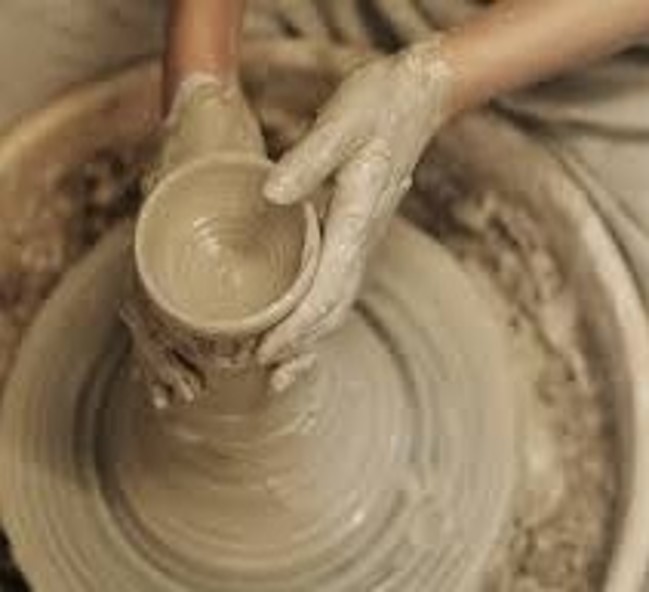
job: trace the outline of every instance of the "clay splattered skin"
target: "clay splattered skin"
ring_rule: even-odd
[[[347,79],[320,115],[308,137],[281,161],[273,172],[265,189],[266,196],[276,204],[292,204],[308,196],[327,178],[336,175],[336,186],[324,224],[325,230],[320,266],[312,288],[296,311],[266,338],[260,350],[260,358],[266,362],[278,361],[309,347],[319,339],[336,330],[344,320],[360,289],[366,263],[372,249],[383,236],[386,227],[412,182],[412,174],[426,144],[448,116],[448,99],[452,89],[453,75],[451,68],[441,56],[441,38],[435,38],[388,58],[380,59],[360,69]]]

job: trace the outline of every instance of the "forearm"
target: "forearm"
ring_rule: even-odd
[[[480,104],[499,94],[545,79],[564,70],[615,52],[630,44],[639,36],[649,31],[649,0],[506,0],[497,5],[481,18],[448,35],[442,50],[444,58],[454,72],[454,89],[449,101],[449,112],[456,113]]]
[[[225,79],[237,76],[239,62],[239,52],[243,14],[246,0],[171,0],[170,4],[167,31],[167,47],[165,59],[165,105],[169,106],[180,82],[190,74],[198,72],[212,74]]]

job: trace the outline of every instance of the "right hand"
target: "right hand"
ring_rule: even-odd
[[[346,80],[319,117],[312,132],[278,164],[266,187],[267,199],[278,204],[291,204],[310,196],[323,181],[333,176],[337,182],[324,225],[323,247],[319,267],[312,288],[295,312],[266,337],[259,352],[260,362],[290,366],[317,342],[340,326],[354,303],[369,255],[384,232],[401,199],[409,188],[412,174],[427,143],[449,114],[447,100],[452,82],[449,68],[441,55],[439,37],[363,67]]]

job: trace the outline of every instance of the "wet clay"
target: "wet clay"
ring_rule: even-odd
[[[199,445],[195,442],[195,432],[188,433],[178,428],[182,428],[187,425],[185,421],[177,422],[178,416],[173,414],[161,414],[168,419],[168,421],[156,423],[146,430],[147,434],[140,436],[132,434],[132,428],[127,425],[120,425],[117,430],[113,429],[114,423],[111,423],[111,416],[114,417],[113,413],[119,413],[119,409],[109,405],[106,409],[95,414],[93,401],[95,400],[94,396],[87,399],[88,404],[80,407],[78,417],[82,418],[81,423],[86,425],[86,418],[92,425],[86,429],[80,429],[80,433],[85,434],[96,431],[98,425],[90,419],[93,417],[103,426],[104,433],[106,436],[104,441],[110,444],[99,446],[98,458],[107,460],[101,462],[97,461],[90,462],[97,462],[102,469],[104,477],[102,479],[101,490],[105,492],[110,492],[110,505],[105,502],[104,493],[96,497],[93,491],[98,491],[98,489],[94,489],[96,485],[95,477],[90,473],[85,474],[82,480],[87,495],[83,495],[80,491],[75,496],[75,500],[80,502],[73,505],[74,509],[75,519],[71,521],[71,525],[72,531],[62,527],[59,531],[56,511],[51,512],[46,508],[51,507],[47,504],[43,505],[41,499],[36,500],[28,496],[29,504],[14,504],[17,506],[23,506],[17,508],[22,517],[18,518],[14,521],[12,530],[18,528],[20,524],[25,524],[25,514],[29,513],[25,506],[29,506],[37,508],[36,513],[51,517],[46,519],[51,522],[53,528],[52,532],[61,534],[54,534],[53,539],[56,539],[56,544],[47,545],[52,554],[57,554],[63,540],[68,541],[64,544],[70,551],[73,556],[78,557],[79,561],[75,561],[74,573],[78,575],[81,573],[88,583],[89,588],[94,588],[95,581],[95,575],[84,568],[80,568],[84,559],[94,555],[93,548],[99,554],[103,556],[109,555],[124,561],[124,564],[131,567],[139,572],[145,572],[153,577],[156,572],[155,568],[146,567],[142,564],[138,563],[136,568],[134,556],[130,554],[132,550],[138,548],[143,549],[145,545],[150,545],[158,552],[165,556],[169,555],[173,556],[173,560],[169,565],[173,566],[173,570],[178,569],[179,561],[177,556],[172,552],[168,550],[168,546],[172,541],[172,536],[182,538],[186,536],[190,536],[194,546],[200,547],[205,540],[203,536],[193,538],[193,533],[200,533],[210,529],[206,526],[196,525],[195,518],[190,515],[191,511],[187,509],[185,516],[169,518],[162,516],[159,508],[166,507],[170,503],[174,503],[170,491],[174,488],[179,486],[180,495],[188,495],[190,499],[197,501],[194,496],[200,497],[196,491],[188,491],[188,487],[183,486],[182,479],[174,480],[172,474],[167,475],[167,485],[163,488],[157,489],[153,492],[158,496],[155,507],[149,512],[147,507],[143,508],[145,496],[141,493],[147,490],[146,479],[152,479],[155,471],[151,471],[146,478],[142,478],[139,484],[136,488],[129,488],[126,496],[123,492],[125,488],[121,485],[124,481],[121,475],[129,475],[129,463],[132,462],[134,466],[140,466],[150,464],[154,467],[157,465],[154,462],[148,463],[148,460],[154,459],[160,466],[164,464],[164,453],[162,452],[156,456],[156,451],[151,449],[156,447],[145,442],[156,442],[156,434],[162,431],[166,442],[169,436],[184,441],[193,439],[195,445]],[[526,534],[517,540],[524,542],[516,545],[517,552],[513,556],[506,554],[504,559],[505,567],[505,571],[509,573],[516,573],[517,569],[517,565],[521,565],[522,573],[527,574],[531,571],[535,573],[544,574],[548,575],[552,573],[553,566],[557,563],[552,561],[552,557],[556,558],[560,557],[565,559],[565,565],[570,567],[574,571],[570,581],[574,584],[574,589],[592,590],[594,585],[592,581],[578,578],[587,578],[588,574],[584,573],[590,568],[584,568],[584,572],[581,571],[580,563],[571,563],[571,560],[574,556],[574,549],[573,542],[569,543],[568,549],[561,541],[579,541],[582,545],[585,561],[603,562],[601,555],[597,554],[589,547],[588,538],[583,539],[585,521],[581,520],[575,520],[571,518],[560,518],[567,515],[556,511],[557,506],[552,500],[548,503],[542,495],[542,506],[549,508],[552,514],[552,508],[556,509],[553,514],[554,519],[545,521],[542,526],[535,525],[533,520],[530,521],[529,529]],[[580,420],[584,416],[583,411],[586,404],[588,410],[587,417],[591,418],[588,423],[602,417],[604,412],[598,389],[592,386],[585,386],[583,392],[565,387],[570,382],[562,383],[559,379],[559,374],[555,374],[557,379],[554,383],[556,390],[555,400],[563,401],[565,405],[575,405],[571,407],[573,420],[571,423],[570,440],[566,441],[561,439],[557,440],[557,434],[561,431],[549,430],[550,438],[554,445],[549,448],[556,451],[558,445],[560,450],[559,455],[568,459],[571,464],[568,465],[571,471],[576,470],[576,480],[583,479],[589,475],[593,475],[592,470],[593,462],[600,463],[602,474],[607,477],[611,493],[603,496],[596,486],[592,490],[593,500],[601,500],[605,508],[609,502],[605,501],[615,497],[616,481],[614,475],[610,470],[610,465],[605,461],[602,465],[599,459],[606,458],[607,451],[611,451],[607,443],[609,441],[607,437],[597,430],[592,430],[587,427],[587,422]],[[102,508],[99,513],[103,517],[100,522],[101,526],[100,530],[104,533],[104,537],[96,548],[92,542],[80,550],[74,550],[69,547],[70,540],[74,540],[74,532],[77,532],[77,527],[81,528],[84,527],[84,517],[78,514],[91,516],[93,512],[91,506],[84,505],[87,501],[90,505],[94,501]],[[536,567],[530,568],[530,561],[535,557],[534,553],[530,553],[531,548],[524,541],[534,541],[532,537],[541,532],[547,532],[548,534],[557,533],[557,554],[553,555],[549,550],[545,568],[542,560],[535,563]],[[508,269],[520,269],[519,283],[514,282],[504,289],[505,298],[511,302],[525,302],[525,294],[530,293],[535,293],[534,282],[524,279],[529,277],[527,269],[524,264],[522,267],[516,267],[515,261],[514,264],[510,263]],[[44,479],[50,484],[44,482],[42,476],[36,479],[37,482],[34,491],[42,488],[51,487],[52,484],[60,483],[63,487],[58,495],[53,496],[58,500],[57,503],[64,501],[66,488],[65,484],[69,482],[68,477],[75,469],[69,465],[66,465],[67,468],[50,472],[51,478]],[[556,358],[554,354],[549,355],[547,351],[542,348],[530,352],[530,359],[545,359],[550,360],[554,359],[558,361],[546,367],[558,369],[562,367],[563,362],[561,360],[571,359],[571,351],[579,350],[580,346],[578,342],[571,342]],[[109,459],[114,458],[119,456],[120,445],[117,444],[119,438],[113,434],[116,430],[124,434],[128,434],[131,430],[131,435],[124,438],[123,442],[133,444],[133,448],[128,450],[132,451],[138,447],[142,450],[142,458],[147,459],[145,462],[138,460],[138,454],[129,453],[128,457],[131,461],[121,461],[115,464],[115,469],[110,468],[111,463]],[[282,505],[277,503],[278,499],[288,500],[295,502],[296,497],[291,497],[281,481],[271,479],[266,482],[258,484],[260,490],[263,486],[267,491],[274,492],[274,497],[269,492],[269,497],[274,498],[276,503],[275,507],[279,507]],[[115,360],[114,371],[108,369],[103,375],[108,375],[115,376],[117,380],[128,382],[132,379],[123,373],[118,372],[118,369],[122,367],[120,356],[128,356],[128,350],[123,329],[119,329],[119,333],[124,335],[123,341],[124,353],[119,355],[114,358],[107,356],[105,362],[108,358]],[[129,407],[134,408],[134,413],[143,413],[146,417],[157,418],[161,417],[159,413],[153,413],[150,405],[135,395],[130,402],[120,408]],[[270,102],[264,103],[263,112],[268,113],[269,117],[268,121],[272,123],[281,121],[286,122],[291,120],[288,114],[284,115],[276,109],[276,107],[272,102],[272,96],[265,98]],[[67,458],[73,458],[73,465],[78,465],[80,451],[87,450],[83,447],[78,447],[68,440],[68,444],[61,446],[55,446],[59,450],[68,450]],[[269,133],[269,137],[278,138],[281,136],[290,138],[295,132],[293,128],[285,126],[281,128],[275,125],[271,125],[266,129]],[[228,474],[236,481],[238,477],[247,474],[237,465],[236,458],[241,459],[240,453],[235,459],[229,458],[222,458],[221,461],[224,465],[228,464],[235,468]],[[226,524],[220,523],[218,531],[222,533],[224,532],[232,536],[240,536],[245,539],[245,528],[241,531],[237,531],[236,524]],[[30,443],[29,448],[30,451],[36,451],[36,456],[30,452],[30,458],[37,458],[41,461],[46,462],[49,457],[47,451],[41,446],[34,448]],[[79,228],[78,224],[73,227],[62,225],[58,225],[53,223],[51,228],[56,229],[55,236],[73,236],[69,228]],[[489,240],[488,235],[481,233],[476,233],[475,252],[477,254],[485,252],[480,245],[486,245],[485,241]],[[370,309],[371,305],[366,305],[359,310],[359,317],[354,320],[363,328],[366,322],[365,318],[372,319],[371,315],[368,315],[366,311]],[[422,536],[415,530],[410,537],[416,544],[411,547],[407,544],[404,548],[420,548],[425,547],[425,535],[422,542]],[[241,449],[246,447],[236,447],[236,439],[230,435],[229,438],[223,438],[227,441],[223,444],[223,449],[227,452],[231,452],[235,448],[239,453]],[[104,292],[94,290],[96,286],[105,286],[101,280],[97,284],[98,278],[93,277],[92,283],[85,284],[87,293],[97,294],[98,296]],[[575,496],[563,495],[561,499],[560,507],[566,508],[567,511],[574,506]],[[23,558],[23,554],[18,551],[24,547],[24,539],[20,536],[16,537],[12,536],[17,553],[19,559]],[[108,213],[100,218],[102,226],[111,220],[112,212],[117,212],[122,211],[116,207],[112,209],[102,210]],[[477,257],[478,267],[470,265],[468,268],[471,275],[476,276],[476,269],[483,265],[489,266],[488,260]],[[57,418],[54,421],[59,427],[48,432],[49,435],[45,436],[43,441],[48,438],[61,438],[60,425]],[[597,525],[597,529],[602,522],[600,514],[590,512],[588,524]],[[561,534],[562,524],[571,525],[575,529],[570,536],[575,538],[566,539],[565,535]],[[459,194],[463,194],[468,191],[465,185],[461,180],[455,179],[453,185]],[[197,474],[200,472],[205,476],[204,467],[200,467],[193,471],[189,471],[188,465],[184,465],[184,470],[189,472],[190,479],[195,479]],[[117,277],[123,272],[122,266],[115,264],[118,266],[107,268],[108,274]],[[548,320],[549,327],[559,328],[565,326],[564,322],[559,319]],[[75,198],[74,204],[83,204],[85,199],[91,199],[85,197],[85,193],[81,192],[77,194],[74,194]],[[128,252],[128,246],[124,246],[125,251],[120,248],[115,246],[115,242],[119,242],[124,239],[120,239],[112,238],[113,246],[109,248],[122,253]],[[424,222],[427,220],[426,211],[419,209],[415,215],[419,220]],[[53,417],[61,417],[49,403],[43,413],[53,414]],[[436,190],[436,195],[442,198],[449,193],[448,187],[440,189],[439,186]],[[171,520],[178,528],[173,530],[173,535],[167,529],[168,523],[164,524],[164,520]],[[166,563],[165,566],[165,577],[157,581],[158,589],[164,589],[166,578]],[[97,322],[99,319],[93,316],[91,320],[98,328],[100,332],[104,330],[101,322]],[[598,545],[601,540],[600,535],[596,534],[596,529],[593,533],[593,545]],[[162,530],[166,537],[161,543],[155,535],[158,530]],[[574,445],[578,445],[578,450],[584,451],[582,455],[571,453],[566,454],[566,450],[575,450]],[[228,488],[223,486],[218,493],[218,488],[214,488],[219,495],[223,495],[227,498]],[[286,401],[287,406],[291,400],[289,394],[286,399],[275,399],[272,404],[277,405],[281,401]],[[114,295],[117,289],[115,286],[107,285],[105,291],[110,292]],[[116,585],[132,585],[131,580],[124,579],[119,581]],[[347,447],[337,446],[329,446],[330,451],[341,450],[347,450]],[[491,195],[496,204],[500,203],[500,198],[496,192],[492,192]],[[50,589],[48,586],[50,582],[46,582],[40,586],[36,585],[36,589]],[[385,303],[379,306],[379,310],[387,311],[395,305],[388,307]],[[187,578],[191,579],[192,575],[188,575],[189,568],[185,567],[182,577]],[[22,562],[29,576],[31,571],[29,562]],[[533,306],[528,311],[532,318],[536,318],[536,311]],[[254,567],[260,564],[256,561],[247,565],[250,570],[254,571]],[[240,585],[239,580],[231,580],[231,589]],[[457,228],[461,228],[461,226],[455,226],[450,217],[448,220],[450,229]],[[334,455],[338,463],[342,463],[341,457],[345,456],[343,453]],[[85,464],[87,456],[92,456],[93,454],[86,451],[81,459]],[[68,198],[66,193],[61,199],[54,202],[64,203]],[[115,514],[106,511],[106,507],[117,508]],[[134,516],[144,515],[147,520],[141,521],[134,518]],[[498,309],[493,303],[489,307],[492,314]],[[495,589],[510,589],[506,581],[503,585]],[[546,489],[540,485],[536,485],[536,491],[541,492]],[[193,573],[198,574],[201,570],[195,569],[197,564],[192,564]],[[105,306],[106,300],[102,303],[95,302],[92,306]],[[84,167],[78,167],[79,175],[83,176]],[[449,240],[448,233],[441,233],[445,241]],[[40,542],[33,538],[30,545],[38,545]],[[56,462],[51,467],[63,467],[63,464]],[[305,422],[307,427],[313,423],[311,418]],[[70,404],[75,404],[67,397],[58,401],[70,401]],[[121,423],[134,425],[132,419]],[[92,224],[95,218],[83,218]],[[465,236],[464,231],[459,231],[459,238]],[[605,527],[600,530],[603,532],[610,531],[610,528]],[[478,218],[488,221],[488,217],[481,217],[478,212]],[[64,434],[63,439],[72,438],[72,436],[67,436],[64,429]],[[474,284],[469,292],[474,292],[477,288]],[[114,318],[117,319],[117,310],[113,309]],[[134,394],[136,395],[142,391],[134,388]],[[39,575],[34,583],[43,581]],[[393,289],[391,282],[386,290],[389,291]],[[201,589],[202,584],[189,589]],[[414,486],[413,491],[421,490],[419,486]],[[86,194],[92,197],[95,201],[95,194],[90,193]],[[88,350],[92,349],[91,344],[86,342]],[[11,511],[6,514],[14,514],[15,510],[13,506]],[[101,248],[105,254],[108,247],[105,246]],[[432,432],[434,436],[437,426],[433,426]],[[256,560],[263,556],[261,552],[256,556]],[[436,491],[435,483],[429,490]],[[109,343],[114,344],[118,343],[111,338]],[[554,199],[551,194],[547,197],[550,201]],[[98,387],[92,391],[94,392],[103,390]],[[496,211],[501,211],[501,206],[496,206]],[[511,261],[511,258],[504,257],[504,261]],[[432,165],[429,169],[433,173],[435,169]],[[116,187],[120,187],[121,181],[117,181]],[[88,512],[80,511],[80,508],[88,509]],[[450,589],[458,589],[449,583]],[[209,455],[209,451],[204,451],[201,454]],[[99,255],[95,255],[95,264],[97,262]],[[254,447],[251,447],[245,451],[249,453]],[[228,551],[233,554],[235,546]],[[397,342],[396,338],[392,337],[391,342]],[[368,330],[368,334],[372,334],[374,329]],[[89,350],[89,357],[93,357],[93,353]],[[95,169],[92,167],[88,167],[88,172]],[[251,466],[249,473],[254,473],[253,468]],[[536,328],[530,331],[536,335]],[[273,512],[280,515],[280,509]],[[65,380],[78,380],[74,378],[67,378]],[[462,530],[461,523],[458,526],[458,530]],[[455,238],[451,237],[452,242],[457,242]],[[86,228],[88,222],[84,222],[84,228]],[[94,286],[92,290],[88,289],[90,285]],[[165,448],[163,452],[168,452],[169,448]],[[613,333],[609,333],[608,338],[612,337]],[[67,427],[72,428],[71,424],[67,423]],[[378,340],[384,344],[383,338]],[[433,367],[441,367],[437,363]],[[60,409],[60,405],[52,405]],[[262,585],[263,590],[269,589]],[[309,54],[301,53],[300,55],[304,56]],[[495,247],[502,252],[501,247]],[[111,538],[117,533],[117,538]],[[538,548],[548,548],[542,545]],[[70,328],[69,322],[65,327]],[[103,351],[100,356],[104,359]],[[557,481],[553,476],[552,482]],[[131,508],[136,507],[135,513]],[[280,517],[276,517],[275,520],[279,521]],[[309,433],[309,430],[305,428],[305,432]],[[128,500],[135,500],[134,504]],[[565,449],[566,445],[572,448]],[[529,579],[526,585],[530,586]],[[81,369],[79,375],[84,373]],[[493,226],[498,228],[498,223]],[[587,367],[584,372],[589,372]],[[559,471],[560,476],[564,471]],[[69,259],[65,259],[67,265]],[[558,335],[563,334],[559,330]],[[343,419],[343,425],[347,425]],[[89,444],[88,449],[93,448]],[[555,465],[551,461],[550,466]],[[142,473],[138,469],[137,474]],[[107,296],[108,300],[113,297]],[[292,480],[288,478],[289,484]],[[249,494],[253,496],[254,491]],[[267,521],[271,518],[265,517]],[[115,257],[120,258],[116,253]],[[220,449],[221,444],[216,448]],[[603,456],[600,456],[601,449]],[[235,504],[235,507],[242,507]],[[609,524],[605,519],[604,523]],[[281,55],[281,51],[276,55]],[[54,236],[51,232],[49,236]],[[388,322],[384,324],[388,327]],[[575,413],[575,409],[580,411]],[[432,414],[434,419],[436,414]],[[41,424],[39,429],[43,429]],[[153,487],[149,485],[149,490]],[[242,500],[242,504],[247,503]],[[190,528],[185,527],[190,524]],[[394,562],[389,565],[394,566]],[[264,54],[269,53],[265,50]],[[394,325],[389,324],[390,328]],[[184,546],[180,543],[179,547]],[[435,255],[433,259],[438,258]],[[359,332],[363,333],[365,329]],[[115,388],[119,391],[118,387],[113,387]],[[405,479],[403,483],[408,482]],[[200,504],[196,507],[202,507]],[[243,524],[247,522],[244,519]],[[196,578],[200,577],[195,574]],[[118,175],[118,179],[122,178]],[[119,201],[123,203],[123,199]],[[512,248],[516,251],[516,247]],[[84,306],[89,304],[86,302]],[[80,309],[84,307],[76,307]],[[49,420],[45,424],[49,424]],[[214,453],[218,456],[218,452]],[[173,481],[170,485],[169,481]],[[414,498],[418,498],[415,494]],[[69,533],[73,533],[72,537]],[[173,577],[181,577],[177,575]],[[189,406],[184,409],[189,409]],[[350,480],[354,482],[357,480]],[[235,503],[231,501],[228,503]],[[41,562],[44,564],[48,562]]]
[[[184,164],[212,155],[226,151],[238,154],[264,154],[264,144],[258,124],[245,99],[237,80],[221,79],[202,73],[193,73],[183,80],[178,89],[169,113],[163,122],[159,136],[157,154],[144,179],[144,192],[150,194],[159,181]]]
[[[512,363],[526,378],[517,398],[521,406],[522,466],[516,513],[507,546],[494,562],[492,572],[485,582],[485,590],[577,590],[588,592],[601,589],[608,563],[610,534],[614,529],[618,494],[614,412],[606,405],[606,387],[598,364],[594,366],[579,344],[587,341],[569,276],[549,251],[548,237],[527,210],[467,181],[458,167],[431,154],[428,165],[419,176],[417,188],[406,205],[409,218],[442,240],[452,250],[479,283],[508,331]]]
[[[211,397],[161,414],[151,406],[143,385],[129,371],[126,335],[116,322],[120,291],[113,280],[128,263],[128,233],[112,237],[66,282],[47,308],[25,347],[39,357],[65,334],[72,347],[64,350],[42,390],[24,375],[14,378],[7,393],[26,403],[7,416],[5,435],[14,451],[31,449],[33,415],[29,410],[35,402],[50,419],[37,440],[57,439],[58,445],[34,443],[39,466],[33,471],[20,453],[4,459],[12,487],[3,498],[17,556],[37,590],[83,590],[88,577],[112,590],[123,581],[135,582],[138,590],[159,589],[160,581],[188,590],[258,589],[260,577],[265,590],[332,589],[351,590],[381,581],[386,590],[424,590],[429,584],[471,589],[501,533],[511,499],[515,466],[513,440],[514,415],[500,333],[464,275],[438,247],[412,229],[397,224],[388,247],[380,253],[360,310],[342,333],[321,347],[322,369],[307,382],[279,398],[270,398],[262,409],[236,418],[210,412]],[[492,337],[477,349],[460,338],[476,326]],[[51,476],[66,475],[61,489],[39,482],[43,463]],[[462,301],[454,290],[430,290],[442,277],[446,286],[461,285]],[[70,555],[60,555],[55,542],[62,536],[72,545]],[[67,557],[86,557],[71,572]],[[94,300],[86,297],[88,285],[100,287]],[[42,397],[57,383],[57,397]],[[418,298],[427,298],[429,307],[416,306]],[[37,516],[27,510],[35,504],[41,509]],[[85,329],[89,323],[97,329],[91,337]],[[77,371],[71,375],[68,366],[74,358]],[[19,365],[32,364],[30,353]],[[451,346],[439,347],[441,335]],[[437,401],[446,392],[452,400]]]
[[[292,289],[300,289],[294,300],[302,296],[308,281],[296,286],[302,274],[312,269],[317,249],[317,232],[313,210],[300,207],[272,207],[262,198],[262,189],[271,164],[260,156],[228,154],[223,156],[209,156],[182,167],[159,184],[147,201],[138,221],[136,255],[139,274],[150,296],[168,315],[200,332],[226,334],[228,322],[236,332],[238,324],[268,308]],[[246,327],[243,332],[259,332],[266,327]],[[277,317],[287,312],[285,304]]]

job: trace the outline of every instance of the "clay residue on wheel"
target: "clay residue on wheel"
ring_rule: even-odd
[[[521,372],[523,383],[532,387],[521,388],[523,470],[519,508],[507,548],[494,561],[493,574],[485,589],[538,591],[553,590],[591,592],[602,587],[615,528],[615,509],[619,491],[616,469],[615,413],[609,406],[594,362],[586,357],[582,344],[583,321],[572,284],[551,254],[545,232],[526,209],[488,189],[476,187],[457,170],[434,162],[421,168],[416,188],[404,207],[409,218],[445,243],[480,282],[508,329],[512,351],[512,367]]]
[[[3,385],[13,360],[16,346],[23,332],[44,300],[51,292],[67,269],[90,249],[103,234],[118,221],[135,211],[139,203],[139,178],[149,150],[148,146],[123,146],[118,152],[108,148],[97,152],[75,171],[65,171],[60,177],[53,179],[49,190],[4,200],[2,209],[3,231],[0,241],[0,385]]]

